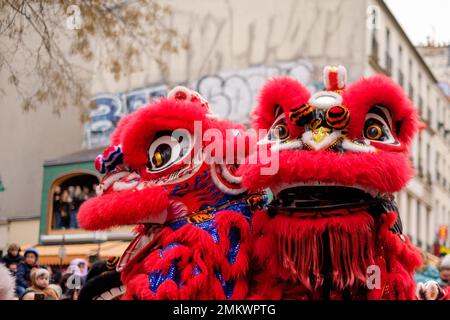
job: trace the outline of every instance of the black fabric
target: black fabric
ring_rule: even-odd
[[[92,300],[96,297],[103,293],[108,291],[111,289],[116,288],[122,286],[122,283],[120,277],[120,273],[116,271],[107,271],[88,280],[80,292],[78,299],[83,301]]]

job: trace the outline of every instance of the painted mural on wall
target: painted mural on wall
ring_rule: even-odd
[[[84,137],[83,146],[86,148],[94,148],[108,145],[110,135],[114,130],[118,122],[123,115],[133,112],[155,99],[166,95],[168,89],[163,85],[159,85],[123,93],[115,94],[107,93],[98,95],[94,97],[96,108],[90,113],[90,121],[84,124]]]
[[[312,92],[322,89],[320,82],[313,79],[314,69],[313,65],[306,61],[302,60],[297,62],[282,63],[272,66],[260,66],[252,67],[233,72],[224,72],[216,74],[207,75],[194,82],[187,85],[201,94],[209,101],[213,112],[224,118],[248,124],[250,112],[255,103],[258,92],[265,81],[272,76],[285,75],[293,77],[306,84]],[[85,124],[85,132],[84,147],[91,148],[106,146],[109,142],[109,137],[118,122],[123,115],[133,112],[152,101],[167,94],[168,87],[164,85],[160,85],[118,94],[100,94],[95,97],[96,109],[91,112],[91,121]]]

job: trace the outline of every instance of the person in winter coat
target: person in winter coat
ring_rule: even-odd
[[[30,276],[31,280],[31,289],[33,289],[35,293],[40,293],[44,294],[46,300],[58,300],[58,295],[56,291],[49,286],[50,278],[50,274],[48,270],[43,268],[37,268],[32,271]]]
[[[80,277],[84,280],[86,279],[88,272],[88,263],[85,259],[77,258],[72,260],[66,272],[69,273],[74,274]]]
[[[2,256],[1,262],[4,263],[8,269],[11,264],[15,264],[18,265],[23,259],[23,258],[20,254],[20,246],[14,243],[8,246],[7,254],[3,257]]]
[[[440,267],[440,285],[443,287],[450,287],[450,254],[447,254],[447,255],[441,258]]]
[[[37,250],[33,248],[30,248],[24,251],[24,260],[18,265],[16,275],[16,292],[19,297],[24,293],[27,288],[31,286],[31,280],[30,275],[33,268],[37,268],[37,263],[39,255]]]

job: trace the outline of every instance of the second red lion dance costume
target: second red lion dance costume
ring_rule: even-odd
[[[399,86],[383,75],[359,80],[346,88],[346,70],[342,67],[324,69],[325,90],[312,95],[298,82],[289,78],[277,78],[268,82],[263,89],[254,116],[254,128],[268,130],[267,137],[258,143],[267,143],[275,155],[273,161],[279,161],[279,169],[274,175],[261,175],[262,164],[241,166],[244,186],[253,191],[271,188],[275,198],[268,209],[257,212],[251,220],[255,241],[253,252],[255,269],[252,297],[262,299],[415,299],[414,271],[420,264],[420,255],[403,233],[393,194],[404,188],[414,172],[408,159],[410,145],[418,126],[417,114]]]

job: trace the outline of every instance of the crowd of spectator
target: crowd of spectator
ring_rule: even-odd
[[[1,258],[1,269],[6,267],[10,275],[14,277],[15,285],[15,298],[21,300],[72,300],[85,299],[95,295],[94,292],[102,291],[98,284],[92,281],[95,277],[110,273],[107,280],[112,282],[113,287],[120,284],[120,273],[113,271],[120,257],[111,257],[109,260],[96,262],[88,274],[89,265],[87,261],[83,259],[73,259],[67,268],[46,266],[39,264],[39,252],[34,248],[29,248],[25,250],[23,256],[20,254],[21,250],[19,246],[15,244],[11,244],[8,249],[6,254]],[[416,273],[415,277],[417,283],[424,282],[431,280],[438,282],[442,288],[450,287],[450,253],[442,257],[437,268],[429,264],[425,258],[424,262],[424,266]],[[89,289],[85,290],[84,298],[80,296],[80,292],[84,287]],[[0,276],[0,291],[5,287]],[[0,299],[2,299],[1,291],[0,293]]]
[[[57,229],[75,229],[79,228],[77,218],[78,210],[82,203],[91,197],[95,196],[95,185],[91,188],[87,186],[78,186],[69,186],[65,188],[61,188],[60,186],[56,186],[53,193],[53,206],[54,228]]]
[[[86,260],[82,259],[74,259],[67,268],[63,269],[59,267],[53,268],[49,266],[39,264],[39,254],[37,250],[33,248],[29,248],[25,250],[23,256],[20,253],[20,246],[11,243],[5,256],[1,258],[1,261],[8,269],[10,273],[15,279],[15,295],[18,300],[77,300],[79,293],[85,282],[88,272],[88,264]]]

